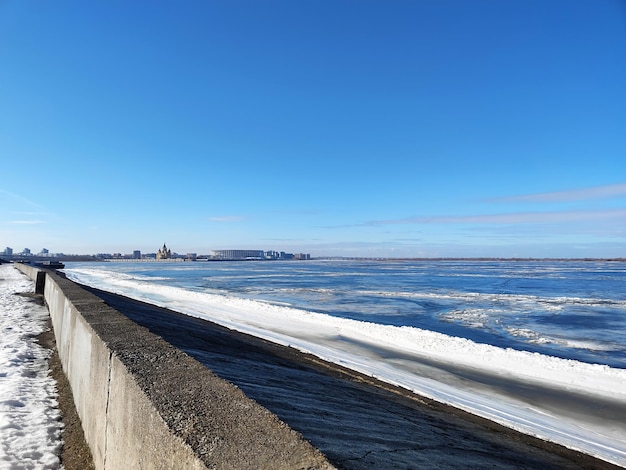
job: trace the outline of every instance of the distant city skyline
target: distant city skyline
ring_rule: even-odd
[[[198,0],[159,5],[146,1],[93,3],[64,0],[60,2],[0,2],[0,60],[3,68],[0,94],[0,148],[3,176],[0,182],[0,246],[67,253],[130,252],[170,243],[179,252],[207,253],[212,249],[277,249],[320,256],[403,257],[606,258],[626,256],[626,3],[619,0],[488,0],[477,2],[454,0],[398,2],[339,0],[306,3],[281,1],[206,2]]]
[[[274,260],[309,260],[342,259],[383,260],[452,260],[456,259],[473,260],[566,260],[600,260],[622,262],[626,262],[626,256],[544,257],[469,256],[387,256],[381,255],[377,256],[351,255],[318,255],[300,252],[292,253],[283,251],[267,250],[211,250],[207,253],[188,252],[182,253],[172,251],[172,259],[187,260],[234,260],[247,258],[242,256],[227,257],[216,252],[223,252],[238,251],[242,252],[253,251],[262,252],[263,259]],[[59,259],[67,261],[74,259],[78,261],[119,260],[131,261],[136,260],[159,260],[158,252],[150,251],[133,250],[129,252],[122,252],[118,251],[110,252],[79,253],[53,252],[13,252],[10,247],[6,247],[4,251],[0,252],[0,259],[12,260],[35,259]]]
[[[20,257],[28,258],[33,257],[48,257],[53,258],[79,256],[86,256],[104,259],[143,259],[147,258],[160,259],[180,258],[193,260],[201,258],[224,259],[230,259],[257,258],[277,260],[302,259],[303,260],[311,259],[310,253],[305,253],[301,252],[293,253],[277,250],[261,250],[257,249],[253,250],[230,249],[226,250],[220,249],[213,249],[206,253],[198,253],[193,251],[180,253],[167,247],[165,242],[163,246],[155,250],[144,251],[137,249],[124,253],[116,251],[110,253],[106,252],[79,253],[52,252],[45,248],[36,253],[29,248],[25,248],[20,251],[13,250],[13,247],[6,247],[0,254],[11,258]]]

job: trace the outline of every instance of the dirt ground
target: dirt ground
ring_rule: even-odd
[[[50,329],[38,336],[39,344],[51,350],[52,354],[49,359],[50,374],[57,384],[59,406],[63,425],[62,436],[63,444],[60,459],[65,470],[93,470],[94,468],[91,452],[85,441],[81,423],[75,407],[69,383],[62,369],[61,361],[57,352],[55,338],[50,324]]]

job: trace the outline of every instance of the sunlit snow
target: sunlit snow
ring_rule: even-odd
[[[45,331],[47,325],[48,311],[46,307],[38,305],[18,293],[34,292],[34,283],[11,265],[0,265],[0,326],[2,333],[0,340],[0,469],[58,469],[59,465],[61,423],[57,399],[56,384],[49,375],[47,360],[49,352],[37,343],[36,336]]]

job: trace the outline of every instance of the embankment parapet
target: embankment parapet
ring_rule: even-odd
[[[75,402],[97,469],[141,468],[220,469],[328,469],[333,468],[317,450],[269,411],[247,397],[240,389],[216,376],[203,365],[107,305],[102,300],[54,272],[46,271],[43,293],[49,308],[60,357],[71,387]],[[16,265],[34,281],[41,270],[26,265]]]

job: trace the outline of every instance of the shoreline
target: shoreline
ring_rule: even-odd
[[[320,283],[322,287],[335,286],[328,291],[315,291],[310,307],[297,295],[287,292],[283,298],[282,289],[308,285],[308,276],[296,281],[284,279],[284,273],[300,272],[300,268],[283,265],[280,272],[253,280],[257,270],[254,266],[244,269],[243,275],[251,290],[239,296],[240,273],[233,283],[233,296],[211,291],[211,286],[231,286],[230,282],[212,274],[204,280],[205,270],[195,270],[190,290],[166,280],[171,276],[178,280],[177,272],[160,275],[159,270],[147,270],[148,277],[157,276],[153,283],[116,273],[118,269],[92,267],[69,269],[67,275],[80,282],[168,308],[309,353],[462,409],[516,430],[569,447],[618,465],[626,466],[626,394],[626,370],[555,357],[546,352],[539,354],[525,350],[523,344],[491,343],[488,334],[482,341],[461,331],[456,335],[442,327],[444,334],[437,333],[438,325],[411,316],[416,304],[432,314],[439,307],[459,309],[461,320],[473,320],[475,314],[470,307],[484,301],[489,315],[491,304],[508,312],[502,324],[512,318],[513,324],[528,321],[523,313],[530,309],[543,312],[543,297],[515,296],[502,298],[500,292],[475,295],[459,293],[420,291],[405,304],[404,288],[376,290],[376,277],[364,277],[366,289],[352,293],[345,289],[351,281],[341,263],[336,266],[319,264],[312,272],[339,272],[343,277]],[[555,312],[564,329],[544,327],[546,337],[562,332],[566,335],[581,311],[587,311],[587,299],[574,299],[572,305],[560,298]],[[390,305],[408,316],[380,322],[366,314],[377,312],[379,299],[386,301],[387,293],[403,303],[383,303],[385,313]],[[365,276],[396,268],[375,269],[375,263],[355,263],[350,266]],[[593,305],[592,312],[615,306],[613,313],[623,312],[622,302]],[[503,268],[495,268],[497,279],[518,270],[505,263]],[[325,315],[329,306],[347,309],[348,315]],[[456,263],[443,267],[442,271],[456,278]],[[538,264],[527,263],[532,272],[543,276],[544,269]],[[594,273],[613,272],[605,263],[593,268]],[[577,263],[574,277],[587,270]],[[463,272],[472,273],[476,268],[465,263]],[[566,302],[568,315],[558,316]],[[135,268],[124,269],[120,264],[120,271],[133,273]],[[572,265],[566,264],[562,271],[569,271]],[[239,269],[233,264],[225,272]],[[616,326],[624,322],[615,316]],[[348,300],[353,303],[347,306],[340,303]],[[351,309],[357,301],[359,310]],[[322,304],[329,298],[334,303]]]

